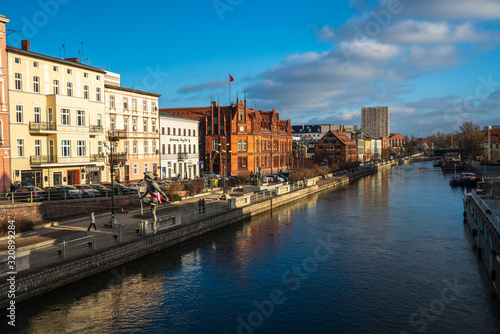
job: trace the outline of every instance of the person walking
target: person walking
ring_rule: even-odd
[[[97,229],[95,222],[95,219],[94,212],[91,212],[90,217],[90,224],[87,231],[88,231],[91,229],[92,225],[96,231]]]

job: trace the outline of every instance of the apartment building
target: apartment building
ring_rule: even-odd
[[[319,141],[315,146],[315,161],[319,164],[331,165],[342,162],[357,162],[356,151],[356,145],[343,131],[329,130]]]
[[[199,121],[197,120],[170,114],[160,111],[160,152],[161,178],[180,176],[184,178],[192,178],[199,175],[200,167],[199,160]]]
[[[363,132],[370,136],[377,138],[386,137],[384,138],[389,138],[389,110],[388,106],[380,106],[376,107],[363,107],[361,114],[361,127]]]
[[[60,59],[30,51],[30,41],[23,40],[20,48],[7,46],[9,109],[10,119],[11,181],[30,183],[39,186],[49,186],[63,184],[96,183],[108,180],[104,172],[105,160],[103,153],[103,143],[105,139],[103,128],[103,120],[105,115],[104,98],[104,79],[105,71],[80,63],[78,58]]]
[[[7,76],[7,64],[6,41],[6,24],[11,20],[0,14],[0,193],[5,193],[9,188],[11,180],[10,175],[10,154],[9,131],[8,87]]]
[[[106,104],[106,128],[108,139],[107,145],[113,148],[113,158],[115,166],[114,174],[117,181],[122,182],[143,180],[144,172],[150,171],[157,175],[160,161],[159,156],[159,126],[158,99],[162,95],[129,88],[121,87],[119,73],[106,72],[105,78],[104,93]]]

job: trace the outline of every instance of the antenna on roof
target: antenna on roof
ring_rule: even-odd
[[[15,32],[22,32],[21,30],[7,29],[6,29],[9,33],[6,34],[6,37]]]

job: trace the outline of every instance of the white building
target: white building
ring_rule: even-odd
[[[160,154],[161,178],[172,177],[179,176],[183,178],[192,178],[199,175],[200,170],[199,143],[199,121],[192,119],[166,113],[160,111]]]

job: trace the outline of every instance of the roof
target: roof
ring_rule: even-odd
[[[17,48],[11,46],[7,46],[5,51],[9,52],[23,55],[27,56],[41,59],[66,65],[86,69],[90,71],[98,72],[104,74],[107,72],[101,69],[80,63],[73,61],[58,58],[41,54],[26,50]]]
[[[406,140],[406,138],[400,134],[398,133],[397,133],[393,135],[388,139],[391,140]]]
[[[160,117],[167,117],[169,118],[182,120],[195,122],[199,122],[199,120],[191,118],[180,116],[172,114],[166,112],[161,109],[159,109],[160,113],[159,114]]]
[[[119,86],[109,84],[105,84],[105,88],[112,89],[129,92],[143,95],[147,95],[155,97],[159,97],[162,95],[160,94],[159,94],[148,92],[138,90],[130,88],[127,88]]]
[[[323,137],[321,140],[330,138],[335,137],[339,139],[344,145],[348,146],[352,146],[352,145],[356,146],[356,145],[343,131],[333,130],[329,130]]]
[[[500,142],[500,129],[494,129],[490,130],[489,138],[490,142]],[[485,142],[488,142],[488,132],[486,132],[485,138]]]

